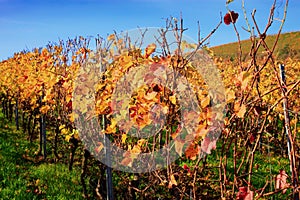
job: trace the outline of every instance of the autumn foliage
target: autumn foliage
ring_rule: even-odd
[[[272,195],[286,195],[291,187],[291,178],[285,170],[278,171],[270,170],[268,174],[261,175],[261,163],[275,164],[288,170],[287,158],[284,111],[282,100],[288,97],[293,146],[294,152],[299,152],[299,105],[300,87],[299,74],[300,62],[289,59],[285,61],[287,68],[286,74],[288,78],[286,84],[282,86],[278,69],[278,63],[271,49],[263,45],[265,37],[252,37],[251,60],[229,60],[214,56],[212,51],[199,39],[198,44],[190,44],[181,38],[185,29],[177,28],[183,25],[173,19],[168,21],[167,31],[172,31],[178,38],[178,47],[173,51],[168,50],[169,44],[159,45],[154,43],[146,44],[145,48],[137,47],[130,43],[130,39],[116,34],[109,35],[106,39],[96,38],[97,51],[89,48],[89,39],[80,37],[57,44],[49,44],[46,48],[17,53],[12,57],[0,63],[0,92],[3,111],[11,121],[15,109],[23,114],[22,123],[24,132],[28,132],[28,138],[34,141],[38,136],[37,132],[38,126],[37,120],[44,115],[47,122],[47,134],[52,142],[50,148],[55,153],[55,162],[69,162],[71,171],[74,159],[82,161],[82,176],[82,184],[86,186],[84,177],[88,174],[87,168],[97,168],[95,174],[99,177],[91,190],[99,192],[94,196],[105,197],[106,193],[100,189],[105,185],[105,172],[106,166],[96,161],[95,156],[106,151],[105,144],[94,139],[105,136],[117,147],[125,151],[118,161],[124,168],[135,167],[135,161],[144,153],[152,153],[162,148],[167,148],[166,154],[161,157],[167,160],[173,156],[178,158],[163,168],[141,174],[135,174],[114,170],[115,192],[126,199],[153,198],[178,199],[244,199],[267,198]],[[210,91],[209,80],[215,80],[216,75],[208,73],[206,68],[200,73],[196,69],[202,63],[193,62],[192,57],[210,54],[214,65],[220,73],[224,87],[224,93]],[[102,131],[89,135],[82,135],[75,125],[79,118],[87,120],[96,118]],[[235,24],[240,14],[231,10],[221,19],[226,25]],[[262,59],[257,59],[260,44],[265,48],[269,56]],[[195,96],[195,110],[189,109],[192,92]],[[92,67],[94,62],[101,63],[101,67],[96,70]],[[85,146],[85,141],[94,141],[90,147]],[[68,158],[58,152],[70,152]],[[282,157],[283,160],[272,160],[273,157]],[[214,83],[215,88],[219,88],[219,83]],[[143,137],[150,133],[156,133],[148,137]],[[191,49],[191,55],[184,52]],[[83,195],[88,196],[86,189]]]

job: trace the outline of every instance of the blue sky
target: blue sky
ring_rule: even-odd
[[[105,37],[115,31],[119,32],[141,27],[161,27],[165,25],[165,18],[172,16],[178,18],[182,12],[185,27],[189,29],[185,34],[197,40],[197,21],[199,21],[201,26],[201,36],[204,37],[217,25],[220,19],[220,11],[224,17],[227,11],[225,4],[226,0],[122,0],[64,0],[60,1],[56,0],[0,0],[0,61],[12,56],[14,52],[18,52],[24,50],[30,50],[36,47],[44,47],[49,42],[56,42],[60,39],[64,40],[78,36],[95,36],[98,34]],[[263,30],[266,23],[273,0],[245,0],[245,6],[250,18],[252,10],[256,8],[256,16],[259,26]],[[299,18],[300,0],[290,0],[289,5],[286,22],[282,32],[300,31],[300,22]],[[228,26],[223,23],[214,35],[209,40],[211,46],[237,41],[236,35],[233,30],[232,26]],[[239,18],[236,24],[241,35],[242,39],[249,39],[249,34],[242,29],[242,26],[246,26],[241,7],[242,0],[234,0],[234,3],[229,4],[229,8],[239,13]],[[277,0],[275,18],[282,18],[285,0]],[[279,21],[275,21],[269,33],[274,34],[278,29]]]

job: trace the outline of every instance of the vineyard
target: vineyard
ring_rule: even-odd
[[[141,40],[135,41],[128,35],[114,33],[105,38],[99,36],[93,39],[80,36],[66,41],[53,42],[42,48],[15,53],[12,57],[0,62],[0,100],[2,108],[1,142],[10,137],[15,138],[7,143],[12,145],[21,138],[26,141],[26,147],[18,148],[22,153],[21,160],[32,163],[35,169],[49,165],[49,171],[54,166],[59,176],[58,180],[68,187],[68,197],[59,196],[62,191],[53,189],[53,187],[64,188],[57,182],[47,186],[47,179],[52,180],[51,176],[32,170],[36,178],[27,182],[23,192],[8,191],[9,183],[5,182],[5,173],[0,174],[0,195],[2,199],[126,199],[299,199],[300,147],[300,62],[296,56],[274,54],[281,32],[282,25],[272,40],[268,40],[267,32],[273,22],[274,9],[271,9],[269,21],[263,31],[257,26],[254,12],[252,16],[257,36],[249,29],[250,39],[246,48],[242,48],[235,22],[240,16],[232,11],[227,13],[216,27],[208,36],[193,43],[186,41],[184,35],[183,19],[167,18],[165,28],[157,31],[159,38],[148,44],[145,39],[148,29],[138,29]],[[238,40],[235,47],[236,56],[221,55],[217,48],[208,48],[206,42],[221,25],[232,27],[236,31]],[[5,150],[6,143],[1,143],[0,149]],[[8,129],[16,132],[8,137]],[[173,44],[169,39],[169,32],[174,40]],[[241,58],[247,54],[247,59]]]

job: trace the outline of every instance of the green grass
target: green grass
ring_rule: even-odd
[[[251,189],[254,191],[263,188],[267,181],[270,181],[265,191],[270,192],[275,190],[275,178],[281,169],[285,170],[289,175],[290,173],[289,166],[289,162],[288,158],[277,155],[274,154],[275,147],[272,147],[270,143],[270,146],[266,145],[263,146],[261,151],[257,150],[254,157],[252,176],[251,181],[252,179],[252,184]],[[228,159],[227,174],[229,181],[233,181],[234,166],[233,152],[232,148],[229,153]],[[221,152],[221,145],[219,142],[216,149],[218,150],[212,151],[212,154],[207,156],[207,160],[210,166],[218,166],[220,160],[216,159],[218,151]],[[292,192],[289,188],[286,194],[279,193],[271,196],[266,199],[275,199],[289,199],[288,195]],[[248,176],[248,169],[246,172],[244,167],[241,167],[241,172],[245,171],[244,179],[247,180]],[[237,162],[237,167],[242,162],[242,156],[237,156],[236,160]],[[236,149],[239,151],[243,151],[245,150],[244,146]],[[217,169],[215,169],[215,173],[218,174]]]
[[[1,113],[0,118],[0,176],[0,200],[10,200],[14,199],[19,200],[48,199],[46,200],[57,199],[61,200],[66,199],[82,199],[82,188],[80,184],[80,171],[78,168],[74,168],[72,172],[69,172],[67,165],[58,163],[55,164],[38,162],[26,158],[35,158],[34,151],[38,149],[37,142],[30,143],[22,132],[16,130],[14,126],[9,123],[5,120]]]
[[[74,166],[73,171],[69,172],[67,164],[46,162],[35,162],[39,158],[34,154],[38,147],[38,142],[28,142],[25,134],[15,129],[15,126],[10,123],[0,114],[0,200],[6,200],[14,199],[19,200],[48,199],[46,200],[82,199],[82,187],[80,183],[80,170],[78,166]],[[262,188],[268,179],[270,183],[265,191],[274,191],[275,184],[274,177],[278,174],[280,169],[284,169],[289,175],[289,162],[287,157],[282,157],[273,153],[275,147],[269,146],[263,146],[262,152],[256,150],[253,166],[252,185],[254,190]],[[219,160],[218,155],[220,151],[222,141],[219,139],[217,149],[207,156],[207,164],[209,168],[200,175],[204,177],[209,175],[212,180],[219,180],[218,170]],[[118,172],[114,172],[114,188],[122,193],[122,195],[115,195],[122,198],[123,192],[127,192],[127,185],[122,183],[122,178],[126,178],[133,179],[133,174]],[[233,180],[233,150],[229,149],[228,155],[227,178],[231,183]],[[171,194],[167,192],[167,188],[159,185],[155,186],[155,196]],[[177,165],[182,167],[184,163],[194,167],[196,161],[180,159],[176,161]],[[273,199],[287,199],[292,190],[289,189],[286,195],[280,193],[272,196]],[[139,187],[144,188],[150,183],[146,176],[139,181]],[[94,178],[99,176],[93,173],[90,179],[86,179],[87,183],[95,182]],[[241,157],[237,157],[237,163],[241,163]],[[244,151],[246,147],[240,147],[239,151]],[[93,167],[90,166],[89,170],[94,171]],[[246,174],[247,170],[242,168],[241,171],[245,170]],[[89,190],[89,195],[93,192]],[[244,178],[247,180],[247,174]],[[211,191],[210,187],[207,191]]]
[[[275,49],[274,56],[275,56],[279,59],[285,59],[289,57],[293,59],[300,59],[300,48],[298,44],[299,44],[300,40],[300,32],[291,32],[289,33],[284,33],[280,35],[279,40]],[[239,43],[235,42],[234,43],[230,43],[213,47],[211,47],[212,50],[217,57],[229,58],[234,59],[237,57],[239,50],[238,44]],[[242,40],[241,43],[243,55],[242,58],[246,60],[250,58],[248,54],[252,44],[253,43],[249,40]],[[276,39],[276,35],[268,35],[266,38],[266,42],[269,48],[271,49]],[[264,48],[260,47],[257,54],[262,58],[262,56],[267,55]]]

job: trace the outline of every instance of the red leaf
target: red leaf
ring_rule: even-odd
[[[185,164],[184,164],[183,168],[189,172],[187,173],[191,173],[191,171],[189,167]]]
[[[235,199],[240,200],[253,200],[254,193],[253,192],[253,191],[248,190],[248,187],[241,187],[240,186],[239,191],[237,194],[237,198]]]
[[[184,169],[188,169],[189,168],[185,163],[183,167]]]
[[[231,23],[235,23],[238,18],[239,14],[234,12],[235,11],[231,11],[231,12],[226,14],[224,17],[224,22],[227,26],[228,25]]]
[[[251,144],[255,141],[255,137],[254,134],[251,134],[249,140]]]
[[[69,101],[66,106],[68,109],[68,110],[72,110],[72,101]]]

